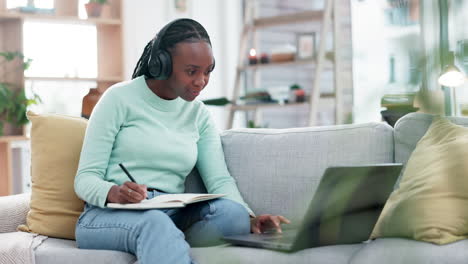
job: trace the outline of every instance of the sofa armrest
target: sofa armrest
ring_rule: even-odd
[[[30,207],[29,208],[31,193],[25,193],[23,194],[13,195],[0,197],[0,233],[12,232],[16,231],[18,225],[26,223],[26,217]]]

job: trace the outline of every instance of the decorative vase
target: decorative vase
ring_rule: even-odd
[[[102,95],[102,93],[96,88],[91,88],[88,94],[83,97],[82,104],[82,109],[81,116],[87,119],[90,117],[94,107],[97,103]]]
[[[88,16],[88,18],[93,17],[100,17],[102,10],[102,4],[101,4],[94,2],[90,2],[85,4],[85,8]]]

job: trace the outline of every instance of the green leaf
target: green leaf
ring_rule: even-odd
[[[93,2],[101,4],[103,4],[107,3],[107,0],[90,0],[88,1],[92,3]]]
[[[28,58],[29,59],[24,60],[23,63],[23,69],[25,70],[29,69],[30,66],[33,60]]]
[[[0,56],[4,57],[6,61],[11,61],[15,58],[15,54],[12,52],[2,52],[1,51]]]
[[[6,61],[11,61],[15,59],[16,58],[23,58],[24,56],[19,52],[0,52],[0,56],[4,57]]]
[[[21,105],[18,110],[15,122],[18,125],[22,125],[27,124],[28,120],[26,116],[27,107],[25,105]]]
[[[8,61],[12,61],[17,58],[22,60],[23,62],[22,64],[23,70],[27,70],[30,66],[32,62],[32,59],[28,58],[24,58],[26,57],[20,52],[16,51],[17,52],[0,52],[0,57],[3,57],[8,63]]]
[[[24,89],[5,82],[0,82],[0,116],[2,120],[0,123],[0,136],[3,131],[4,122],[8,122],[15,126],[19,126],[29,123],[26,114],[28,106],[36,104],[42,101],[37,94],[33,93],[32,98],[27,98]],[[20,52],[0,52],[0,56],[7,62],[2,61],[2,64],[17,59],[21,59],[23,62],[23,71],[29,67],[32,61],[31,59],[27,58]]]

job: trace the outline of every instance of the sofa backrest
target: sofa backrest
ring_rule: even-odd
[[[245,200],[256,214],[270,213],[283,215],[293,219],[301,218],[318,185],[324,171],[327,167],[335,165],[352,165],[393,162],[394,153],[393,130],[390,126],[381,123],[360,124],[304,128],[282,129],[237,129],[225,131],[221,136],[227,165],[232,176],[236,179],[239,189]],[[200,180],[195,178],[197,172],[193,172],[187,183],[187,191],[201,191]]]
[[[395,153],[395,161],[400,162],[406,164],[411,154],[419,141],[424,135],[431,124],[433,115],[429,114],[419,113],[410,113],[399,119],[395,125],[394,131]],[[454,123],[463,126],[468,127],[468,118],[464,117],[448,117],[449,120]]]

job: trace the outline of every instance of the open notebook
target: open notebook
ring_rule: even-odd
[[[226,195],[224,194],[212,194],[190,193],[185,193],[181,194],[169,194],[159,195],[151,199],[141,201],[140,203],[126,204],[112,203],[108,203],[107,206],[109,208],[122,209],[141,210],[148,209],[171,208],[175,208],[184,207],[188,204],[209,200],[215,199]]]

